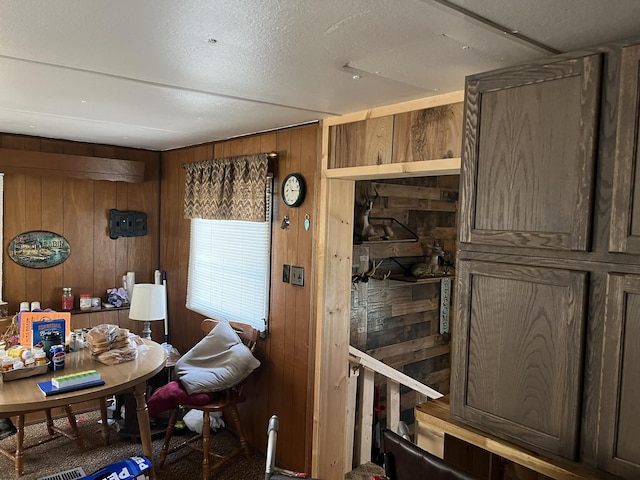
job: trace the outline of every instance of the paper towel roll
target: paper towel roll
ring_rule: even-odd
[[[129,300],[130,304],[131,303],[133,292],[133,288],[135,284],[135,272],[129,271],[126,275],[126,284],[125,289],[126,289]]]

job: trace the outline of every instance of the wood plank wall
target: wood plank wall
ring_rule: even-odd
[[[145,162],[145,181],[141,183],[130,183],[73,179],[60,177],[5,173],[3,258],[4,266],[4,297],[11,315],[17,311],[21,301],[40,301],[42,307],[60,308],[62,286],[72,287],[77,307],[80,293],[88,293],[106,300],[106,289],[122,285],[122,276],[128,271],[136,271],[136,282],[152,282],[154,269],[159,268],[159,153],[150,151],[0,133],[0,147],[25,152],[44,152],[141,161]],[[63,264],[46,269],[30,269],[17,265],[7,256],[7,247],[11,239],[18,234],[33,230],[47,230],[63,235],[70,243],[71,255]],[[113,208],[124,210],[137,210],[147,213],[148,234],[141,237],[110,239],[108,230],[109,212]],[[86,314],[77,316],[77,322],[88,325],[92,322]],[[154,327],[154,339],[162,341],[161,330]],[[135,331],[140,322],[130,322]]]
[[[449,392],[450,337],[439,332],[440,282],[422,283],[370,279],[352,284],[350,344],[444,394]],[[354,272],[360,272],[378,262],[383,262],[376,272],[379,276],[388,272],[404,274],[414,262],[424,261],[423,255],[428,255],[434,240],[450,253],[452,262],[455,258],[456,227],[459,175],[356,182],[356,203],[364,198],[375,200],[370,217],[393,217],[418,235],[418,242],[401,243],[395,242],[354,245],[353,264]],[[414,422],[413,409],[416,403],[415,392],[402,388],[401,418],[411,426]],[[386,392],[384,379],[377,377],[376,382],[380,388],[380,400],[384,405]],[[382,426],[386,415],[380,414]]]
[[[167,272],[170,332],[171,343],[183,354],[201,338],[199,326],[203,316],[185,309],[189,246],[189,221],[183,218],[184,174],[181,164],[236,155],[275,151],[279,153],[279,159],[271,162],[270,169],[274,175],[274,192],[272,238],[271,300],[268,336],[259,343],[256,354],[263,364],[252,376],[246,390],[248,399],[241,409],[241,414],[249,442],[263,451],[266,446],[266,429],[269,417],[276,413],[280,419],[280,433],[277,452],[279,465],[296,470],[309,471],[311,463],[311,418],[313,355],[312,343],[313,319],[311,300],[314,287],[313,252],[315,228],[317,169],[317,160],[320,131],[318,125],[289,129],[171,151],[162,153],[161,232],[161,268]],[[280,198],[281,181],[290,172],[302,172],[307,186],[307,196],[300,208],[286,208]],[[282,283],[282,264],[305,267],[305,286],[299,287]],[[281,230],[280,225],[285,214],[289,214],[291,225],[288,230]],[[310,217],[310,230],[304,230],[304,214]]]

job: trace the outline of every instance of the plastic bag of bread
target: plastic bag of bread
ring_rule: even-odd
[[[132,345],[127,346],[122,348],[114,348],[103,352],[93,357],[100,362],[104,364],[110,365],[114,365],[136,359],[138,354],[138,350],[136,346]]]
[[[92,354],[95,355],[102,353],[115,348],[123,348],[128,346],[129,342],[129,330],[112,324],[102,324],[93,328],[87,333],[86,338],[87,343]]]

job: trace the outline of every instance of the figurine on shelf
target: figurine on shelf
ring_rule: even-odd
[[[121,307],[129,305],[129,298],[126,290],[122,287],[116,288],[107,289],[108,303],[116,307]]]
[[[443,274],[444,273],[441,269],[440,264],[440,258],[444,257],[446,253],[444,249],[436,242],[434,241],[428,261],[414,264],[411,268],[411,274],[418,279],[431,277]]]

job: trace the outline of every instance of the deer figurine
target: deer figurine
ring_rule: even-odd
[[[445,255],[444,249],[436,242],[434,242],[431,249],[431,253],[427,261],[414,264],[411,268],[411,274],[417,278],[424,278],[438,275],[442,273],[439,262],[439,259]]]
[[[375,190],[375,196],[372,200],[367,192],[362,192],[358,199],[356,199],[354,217],[355,221],[354,230],[354,234],[362,241],[372,241],[389,240],[393,239],[395,235],[390,225],[374,225],[370,223],[369,215],[373,208],[375,200],[380,196]]]

